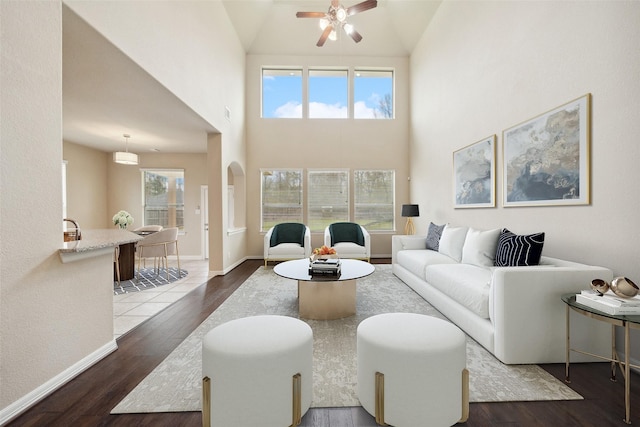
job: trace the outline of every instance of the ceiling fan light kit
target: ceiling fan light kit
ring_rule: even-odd
[[[362,36],[357,32],[353,26],[346,21],[347,17],[376,7],[377,5],[377,0],[366,0],[350,7],[346,8],[337,0],[332,0],[329,8],[327,12],[297,12],[296,17],[301,18],[320,18],[319,25],[323,32],[316,45],[321,48],[328,39],[333,40],[337,40],[337,30],[341,28],[348,35],[357,43],[362,40]]]

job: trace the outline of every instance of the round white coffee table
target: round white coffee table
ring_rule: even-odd
[[[309,260],[305,258],[280,263],[274,266],[274,272],[282,277],[298,281],[299,316],[306,319],[321,320],[332,320],[351,316],[356,314],[356,280],[369,275],[375,271],[375,267],[371,264],[360,260],[341,259],[341,272],[340,276],[318,275],[309,275]]]

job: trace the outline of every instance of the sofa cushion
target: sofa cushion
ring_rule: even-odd
[[[482,318],[489,318],[489,301],[490,287],[492,276],[492,269],[480,267],[469,264],[462,264],[444,265],[430,265],[425,270],[425,279],[429,284]]]
[[[543,247],[545,234],[544,232],[527,235],[517,235],[504,228],[500,234],[495,259],[495,266],[533,266],[539,264]]]
[[[298,255],[302,258],[305,256],[305,248],[296,243],[281,243],[269,249],[269,257],[287,256]]]
[[[457,262],[451,258],[438,252],[430,250],[420,249],[422,250],[402,250],[397,253],[397,263],[421,279],[425,281],[425,269],[428,265],[441,264],[455,264]]]
[[[442,233],[439,244],[439,252],[452,258],[459,262],[462,260],[462,250],[468,228],[466,227],[453,227],[447,224]]]
[[[446,224],[441,225],[437,225],[431,222],[429,226],[427,235],[426,240],[426,249],[430,249],[435,251],[439,251],[439,242]]]
[[[496,252],[498,241],[501,231],[500,229],[484,230],[477,230],[469,227],[464,243],[462,253],[462,258],[461,262],[478,266],[490,267],[494,266]]]

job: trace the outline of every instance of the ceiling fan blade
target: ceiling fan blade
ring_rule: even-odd
[[[322,47],[326,41],[330,34],[333,29],[332,25],[327,25],[320,38],[317,43],[317,47]]]
[[[357,43],[358,43],[362,40],[362,36],[356,30],[352,28],[351,30],[347,32],[345,29],[345,32]]]
[[[323,18],[327,15],[326,14],[325,12],[297,12],[296,15],[297,18]]]
[[[377,0],[366,0],[362,2],[352,6],[346,9],[347,13],[347,17],[355,14],[361,12],[374,8],[377,6]]]

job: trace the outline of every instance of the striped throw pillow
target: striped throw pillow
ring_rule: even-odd
[[[495,260],[495,266],[529,266],[538,265],[541,257],[544,241],[545,233],[543,232],[527,235],[517,235],[505,228],[501,232],[498,241]]]

